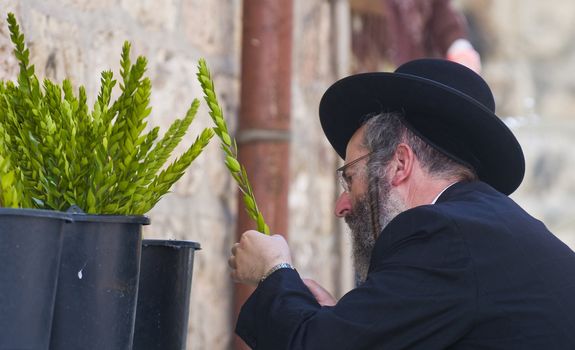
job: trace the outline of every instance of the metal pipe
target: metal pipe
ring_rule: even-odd
[[[289,156],[291,97],[292,32],[293,5],[292,0],[244,0],[243,7],[240,111],[237,136],[239,160],[245,166],[259,206],[272,232],[281,234],[287,238],[288,220]],[[246,230],[254,228],[254,224],[246,214],[240,196],[236,234],[238,238]],[[242,305],[254,290],[243,285],[236,284],[235,295],[235,313],[236,319]],[[249,349],[239,338],[235,337],[234,343],[235,349]]]

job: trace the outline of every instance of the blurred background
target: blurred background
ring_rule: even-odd
[[[302,276],[315,279],[339,297],[354,286],[346,227],[333,217],[333,204],[339,191],[334,171],[341,163],[323,136],[316,112],[323,91],[338,78],[364,70],[392,70],[409,55],[449,57],[480,63],[481,74],[494,91],[498,115],[514,131],[525,151],[527,169],[524,183],[511,197],[546,225],[567,244],[575,248],[575,156],[572,150],[575,145],[575,4],[572,0],[455,0],[451,1],[379,0],[35,0],[0,0],[0,80],[15,80],[18,67],[14,58],[5,19],[8,12],[14,12],[23,30],[38,76],[60,81],[69,76],[75,86],[85,85],[90,101],[96,100],[101,70],[112,69],[118,78],[121,47],[125,39],[132,43],[132,53],[146,56],[153,89],[150,126],[160,126],[163,133],[175,118],[182,117],[192,100],[202,96],[195,77],[198,58],[205,57],[211,70],[224,114],[238,143],[260,205],[273,231],[289,236],[296,267]],[[191,298],[188,349],[234,349],[233,327],[235,323],[234,296],[250,292],[238,290],[230,279],[226,260],[237,233],[252,226],[238,203],[236,186],[226,170],[219,147],[214,141],[173,189],[149,214],[152,224],[144,229],[145,238],[189,239],[200,243],[203,249],[196,254]],[[211,122],[203,105],[181,151]],[[449,6],[454,15],[441,12],[439,6]],[[465,39],[465,43],[452,46],[455,39]]]

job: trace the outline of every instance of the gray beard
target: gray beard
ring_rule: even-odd
[[[389,223],[396,216],[407,209],[405,203],[398,198],[392,191],[389,183],[384,180],[379,183],[379,205],[374,208],[371,207],[367,194],[360,197],[353,205],[351,212],[345,218],[346,223],[350,227],[352,236],[352,253],[355,271],[358,282],[362,283],[366,280],[369,268],[372,253],[376,240],[380,233]],[[369,217],[379,217],[378,229],[375,229]],[[372,211],[376,211],[375,215],[372,215]]]

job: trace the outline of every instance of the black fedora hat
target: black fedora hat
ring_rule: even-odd
[[[404,113],[406,126],[428,143],[446,155],[459,162],[473,167],[481,180],[507,195],[515,191],[523,179],[525,168],[524,156],[518,141],[506,125],[496,116],[493,96],[487,84],[481,77],[465,66],[450,61],[439,59],[418,59],[400,66],[395,72],[381,72],[357,74],[341,79],[328,88],[321,100],[319,110],[321,124],[327,138],[338,154],[344,159],[347,144],[354,133],[365,121],[367,117],[375,113],[396,111]]]

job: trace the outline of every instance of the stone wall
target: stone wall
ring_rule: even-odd
[[[0,0],[0,79],[14,79],[18,67],[12,57],[5,16],[8,11],[15,12],[25,34],[38,75],[60,81],[67,76],[77,85],[85,85],[92,102],[96,96],[101,70],[112,69],[117,77],[121,47],[124,40],[132,42],[132,53],[148,56],[148,73],[153,83],[151,126],[160,126],[163,133],[174,119],[182,116],[192,99],[202,95],[195,76],[198,57],[205,57],[213,72],[217,89],[231,127],[235,126],[239,100],[239,68],[241,25],[241,0],[99,0]],[[524,147],[528,170],[524,184],[513,197],[537,217],[541,218],[564,240],[575,247],[573,202],[575,186],[571,180],[575,159],[570,149],[574,146],[575,123],[573,119],[575,83],[574,4],[569,0],[456,0],[472,21],[475,41],[483,53],[485,78],[493,86],[500,116],[513,128]],[[333,0],[294,0],[294,38],[292,114],[291,185],[289,201],[290,220],[289,233],[296,266],[302,275],[314,278],[339,296],[352,286],[348,236],[339,221],[334,219],[332,210],[337,191],[334,170],[340,162],[323,137],[317,116],[317,107],[322,93],[336,78],[334,36],[338,25],[334,23]],[[217,144],[213,143],[167,196],[149,214],[153,223],[145,229],[145,237],[195,240],[203,246],[196,256],[192,292],[189,349],[230,349],[234,323],[231,302],[233,288],[226,261],[234,237],[236,210],[235,186],[225,170]],[[211,123],[203,106],[184,144],[189,145],[200,129]]]

